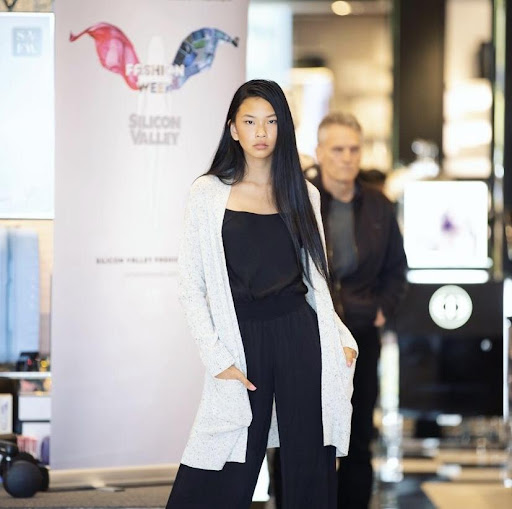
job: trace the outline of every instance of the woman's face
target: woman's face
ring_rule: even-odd
[[[244,100],[240,106],[236,115],[235,121],[230,124],[230,130],[232,138],[239,142],[245,154],[246,159],[251,158],[263,160],[267,159],[271,160],[275,147],[277,138],[277,118],[274,110],[270,103],[264,99],[259,97],[251,97]]]

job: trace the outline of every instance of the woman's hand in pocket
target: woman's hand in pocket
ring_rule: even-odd
[[[353,362],[354,361],[355,361],[357,356],[357,352],[353,349],[349,347],[343,347],[343,348],[347,363],[347,366],[352,366]]]
[[[241,382],[248,390],[255,391],[256,387],[246,378],[242,371],[238,369],[234,364],[222,372],[218,374],[215,378],[223,380],[237,380]]]

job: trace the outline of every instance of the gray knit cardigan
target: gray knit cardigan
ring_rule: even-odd
[[[222,238],[223,219],[231,188],[216,177],[207,175],[197,179],[191,187],[187,205],[179,255],[179,294],[192,334],[198,345],[200,356],[206,368],[203,391],[199,407],[182,460],[183,464],[197,468],[220,471],[226,462],[245,462],[248,432],[252,417],[247,389],[239,381],[218,379],[214,377],[233,364],[243,372],[247,372],[246,361],[229,282]],[[322,369],[322,411],[324,444],[336,446],[338,456],[346,456],[348,449],[352,409],[350,401],[353,389],[352,383],[355,363],[351,367],[347,367],[342,346],[348,346],[357,351],[357,345],[350,332],[335,313],[326,281],[316,269],[310,257],[312,286],[305,280],[308,287],[307,300],[317,314],[320,334]],[[319,192],[308,182],[309,194],[321,234],[323,236]],[[268,447],[279,447],[279,441],[275,410],[268,439]]]

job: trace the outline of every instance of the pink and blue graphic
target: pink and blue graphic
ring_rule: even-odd
[[[107,23],[99,23],[84,30],[76,35],[70,34],[70,41],[73,42],[85,34],[87,34],[95,40],[96,50],[102,66],[115,73],[121,74],[130,88],[137,90],[138,88],[137,83],[138,77],[134,75],[127,76],[126,71],[127,64],[135,64],[139,63],[139,59],[131,42],[120,29]]]
[[[89,27],[76,35],[70,34],[70,42],[75,41],[86,34],[94,39],[97,53],[102,66],[112,72],[122,75],[129,87],[135,90],[144,88],[139,81],[143,67],[145,72],[153,66],[141,65],[133,45],[128,37],[116,26],[102,22]],[[167,92],[181,88],[188,78],[205,70],[212,66],[219,43],[229,43],[238,48],[239,37],[233,38],[224,32],[215,28],[202,28],[191,33],[183,40],[171,64],[161,67],[166,67],[172,71],[172,79],[163,91]]]

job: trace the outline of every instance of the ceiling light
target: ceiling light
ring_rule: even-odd
[[[345,1],[336,1],[332,3],[331,8],[333,12],[337,15],[343,16],[351,14],[352,10],[351,6],[350,6],[349,2]]]

